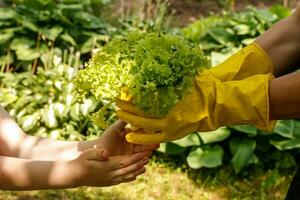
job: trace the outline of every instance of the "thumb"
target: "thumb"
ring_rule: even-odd
[[[104,149],[95,148],[91,148],[83,152],[81,156],[85,158],[87,160],[93,160],[104,161],[108,160],[109,154],[109,152],[108,151]]]

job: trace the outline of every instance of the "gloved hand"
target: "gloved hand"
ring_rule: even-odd
[[[175,106],[166,117],[160,119],[144,116],[143,112],[135,108],[129,101],[117,100],[117,106],[121,108],[117,113],[120,118],[133,125],[142,128],[130,133],[126,136],[127,141],[134,143],[144,144],[165,142],[181,138],[194,131],[209,131],[214,130],[221,126],[239,124],[252,124],[263,130],[270,131],[276,123],[269,120],[269,103],[268,94],[269,82],[273,77],[271,74],[261,75],[265,73],[271,72],[273,68],[269,57],[255,45],[243,49],[218,66],[212,69],[204,71],[195,78],[194,85],[190,94],[180,101]],[[261,66],[259,60],[263,63]]]

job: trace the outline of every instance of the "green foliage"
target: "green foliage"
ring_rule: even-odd
[[[12,67],[16,69],[21,68],[23,72],[26,67],[31,65],[32,61],[37,60],[45,53],[52,50],[54,46],[63,49],[68,49],[72,46],[83,55],[91,52],[92,49],[102,46],[108,40],[107,31],[110,27],[101,17],[99,11],[107,1],[103,0],[66,1],[22,0],[5,0],[5,7],[0,8],[0,65],[4,65]]]
[[[190,167],[194,169],[197,169],[203,167],[213,168],[218,166],[222,165],[223,154],[224,154],[222,147],[218,145],[211,146],[209,145],[204,145],[206,146],[198,147],[196,148],[191,150],[191,151],[187,157],[187,162]]]
[[[113,99],[119,96],[124,87],[133,99],[133,103],[143,110],[147,113],[157,116],[166,115],[175,103],[188,93],[194,77],[197,73],[210,66],[209,61],[198,46],[192,46],[188,43],[178,36],[160,33],[150,33],[134,32],[122,39],[114,39],[96,54],[89,63],[86,69],[80,71],[75,80],[76,87],[80,94],[91,93],[99,100],[104,99],[115,100]]]
[[[231,13],[218,16],[213,16],[206,18],[200,19],[189,25],[182,30],[183,35],[189,40],[193,42],[200,43],[203,50],[212,54],[212,60],[213,66],[221,62],[239,48],[249,44],[258,36],[266,30],[273,24],[279,20],[290,15],[291,11],[284,7],[277,5],[267,9],[258,9],[251,7],[244,11]]]
[[[59,139],[64,139],[79,140],[97,136],[102,131],[93,124],[88,115],[103,105],[93,98],[86,98],[79,102],[74,90],[74,86],[72,80],[78,71],[78,67],[74,67],[61,63],[61,58],[55,56],[57,64],[48,69],[44,69],[40,66],[35,75],[30,72],[16,73],[0,73],[0,83],[1,87],[0,100],[1,105],[13,116],[24,131],[31,134]]]

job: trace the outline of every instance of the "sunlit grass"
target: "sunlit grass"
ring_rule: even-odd
[[[35,199],[52,200],[80,200],[84,199],[109,200],[178,200],[241,200],[264,200],[279,200],[283,199],[287,190],[293,173],[287,172],[279,172],[276,170],[270,170],[264,171],[260,170],[256,170],[246,178],[235,177],[230,169],[226,167],[212,170],[206,170],[183,172],[178,168],[175,170],[165,164],[152,163],[147,168],[146,174],[140,177],[134,182],[119,185],[111,187],[101,188],[83,187],[74,189],[60,190],[27,191],[25,192],[8,192],[4,191],[0,192],[0,200],[31,200]]]

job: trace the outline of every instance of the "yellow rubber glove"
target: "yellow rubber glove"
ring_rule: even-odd
[[[263,75],[255,75],[242,80],[222,82],[213,76],[209,69],[195,77],[194,86],[190,94],[186,96],[183,100],[179,101],[165,118],[155,118],[144,116],[142,112],[136,109],[129,101],[117,100],[117,106],[121,108],[117,113],[120,118],[134,126],[142,128],[126,135],[127,141],[138,144],[147,144],[165,142],[175,140],[181,138],[194,131],[210,131],[222,126],[240,124],[253,124],[258,128],[267,131],[271,131],[276,122],[269,120],[269,97],[268,93],[269,85],[269,81],[274,78],[271,74]]]
[[[238,51],[238,52],[231,56],[225,61],[217,66],[210,69],[209,72],[213,74],[214,77],[222,81],[239,80],[258,74],[264,74],[273,73],[274,69],[272,62],[270,58],[262,48],[256,43],[253,43]]]

